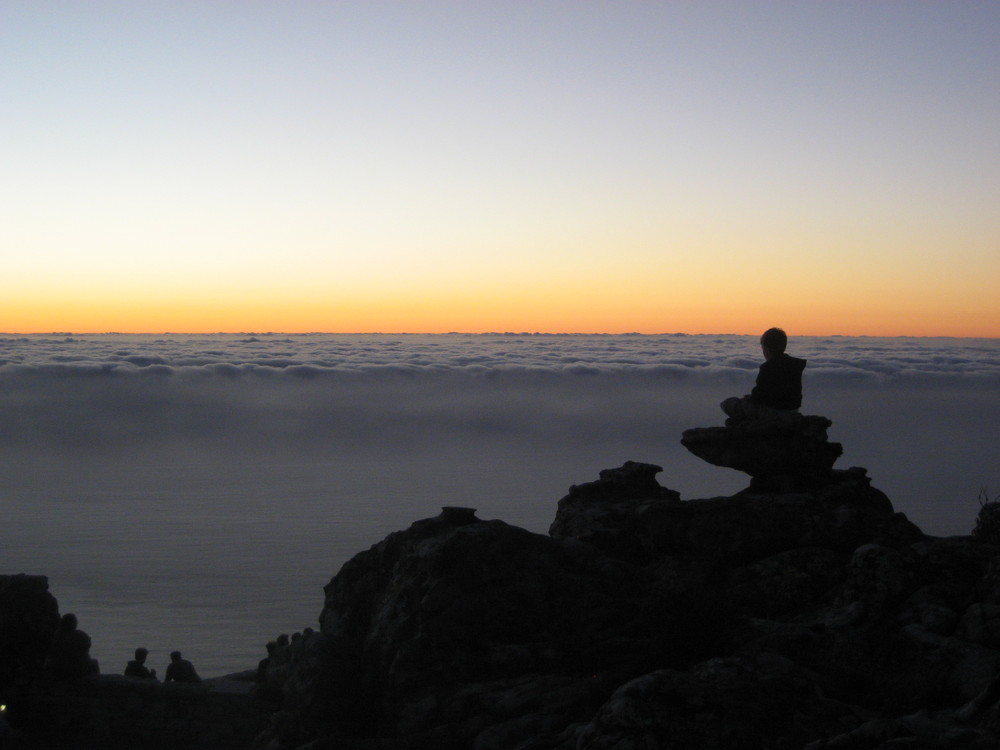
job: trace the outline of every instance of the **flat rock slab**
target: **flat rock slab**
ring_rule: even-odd
[[[757,479],[784,477],[810,478],[828,476],[835,462],[843,452],[841,444],[827,441],[827,430],[833,422],[824,417],[790,413],[762,419],[740,421],[728,420],[726,426],[688,429],[682,435],[681,443],[695,455],[713,465],[731,468],[744,472]]]

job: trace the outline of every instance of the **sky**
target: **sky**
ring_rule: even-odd
[[[144,2],[1,0],[0,16],[0,332],[315,331],[522,331],[754,333],[777,323],[798,335],[1000,336],[1000,4],[993,2],[716,2],[317,2],[148,0]]]

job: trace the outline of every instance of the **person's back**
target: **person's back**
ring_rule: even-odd
[[[171,653],[171,661],[166,670],[164,681],[169,682],[174,681],[188,683],[201,683],[201,679],[196,672],[190,661],[182,659],[180,652],[175,651]]]
[[[801,406],[802,396],[802,374],[806,365],[806,360],[794,357],[783,352],[772,356],[760,365],[756,383],[750,395],[752,401],[767,407],[780,410],[796,410]]]
[[[139,679],[155,679],[155,671],[145,666],[145,663],[148,653],[147,649],[140,648],[136,650],[134,659],[129,661],[124,671],[124,676]]]

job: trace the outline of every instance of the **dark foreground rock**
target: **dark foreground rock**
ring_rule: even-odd
[[[451,508],[393,534],[349,561],[327,585],[318,629],[278,638],[252,692],[141,684],[107,676],[57,685],[37,679],[43,639],[32,641],[30,619],[52,630],[59,618],[46,587],[26,576],[0,580],[0,604],[16,601],[20,616],[0,609],[0,634],[28,649],[0,690],[20,689],[18,706],[38,711],[42,720],[77,721],[85,740],[65,747],[248,747],[260,750],[803,750],[995,749],[1000,746],[1000,550],[987,536],[929,538],[894,509],[862,469],[827,470],[820,481],[769,491],[755,486],[737,496],[684,501],[657,482],[658,466],[629,462],[571,490],[560,502],[549,535],[535,534],[496,520],[479,520],[471,509]],[[0,643],[0,653],[14,654],[9,643]]]
[[[268,680],[281,705],[256,747],[277,750],[333,748],[419,748],[491,750],[764,749],[998,747],[1000,684],[1000,548],[968,538],[938,539],[925,536],[872,487],[864,469],[830,473],[829,482],[808,492],[761,493],[685,502],[655,482],[656,466],[630,463],[569,491],[547,537],[454,510],[414,524],[353,558],[328,585],[319,629],[283,647],[272,656]]]
[[[201,685],[164,684],[154,680],[136,680],[117,675],[89,675],[69,678],[49,668],[52,646],[60,620],[57,603],[44,576],[14,575],[0,577],[0,706],[0,748],[20,750],[116,750],[189,748],[193,750],[234,750],[247,748],[264,727],[271,705],[262,703],[253,693],[253,683],[245,679],[214,678]]]
[[[20,675],[41,673],[60,619],[56,598],[49,592],[48,580],[44,575],[0,575],[0,692],[13,683]],[[0,703],[3,697],[0,693]]]

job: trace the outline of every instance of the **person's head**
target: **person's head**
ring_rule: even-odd
[[[148,655],[148,650],[140,647],[135,650],[135,660],[140,663],[144,663]]]
[[[176,662],[181,660],[181,652],[177,651],[173,651],[170,653],[170,657],[172,661]]]
[[[775,327],[769,329],[763,333],[760,339],[760,343],[766,359],[784,353],[787,346],[787,336],[784,330]]]

